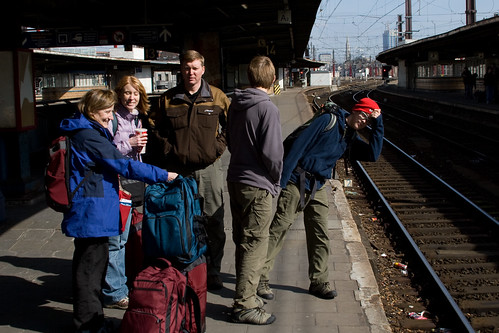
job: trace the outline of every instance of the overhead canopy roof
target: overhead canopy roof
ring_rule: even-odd
[[[327,64],[324,62],[316,61],[306,58],[297,58],[296,60],[291,63],[291,67],[298,68],[318,68],[323,66]]]
[[[218,1],[198,0],[185,1],[179,0],[80,0],[26,0],[13,3],[19,7],[13,11],[19,15],[18,25],[38,29],[38,33],[54,34],[68,31],[69,38],[64,39],[53,37],[58,42],[62,40],[68,44],[75,41],[92,43],[93,39],[98,39],[98,43],[119,44],[120,34],[124,39],[122,44],[149,45],[156,49],[177,52],[183,48],[183,41],[199,33],[218,33],[225,61],[240,63],[244,62],[257,54],[268,54],[277,63],[288,63],[295,59],[301,58],[307,46],[309,38],[321,0],[222,0]],[[23,41],[28,40],[27,47],[37,47],[36,42],[24,36]],[[75,33],[82,33],[77,38]]]
[[[377,57],[378,61],[392,65],[398,65],[398,60],[405,60],[413,62],[437,61],[440,62],[452,61],[456,58],[485,57],[488,58],[499,55],[499,17],[494,17],[489,19],[484,20],[448,32],[412,42],[381,52]]]

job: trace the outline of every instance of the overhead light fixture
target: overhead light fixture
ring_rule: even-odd
[[[260,22],[256,22],[256,23],[257,26],[261,26],[261,23]]]
[[[241,7],[246,10],[248,9],[248,5],[244,3],[243,4],[242,2]]]

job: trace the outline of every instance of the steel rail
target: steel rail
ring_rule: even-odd
[[[424,271],[419,271],[415,274],[422,274],[429,278],[428,280],[436,291],[440,294],[439,301],[444,300],[447,305],[452,309],[453,315],[454,323],[458,332],[475,332],[470,323],[438,276],[405,227],[395,212],[374,182],[369,176],[366,170],[359,161],[354,161],[361,172],[362,176],[376,194],[380,201],[392,220],[395,221],[397,227],[400,232],[405,238],[405,240],[413,253],[413,256],[419,260],[419,266],[417,262],[415,266],[424,267]],[[390,142],[386,140],[392,146],[399,151],[402,151]],[[418,164],[417,162],[404,153],[404,155]],[[437,176],[430,172],[432,176],[436,177]]]
[[[434,173],[416,160],[409,155],[390,141],[384,137],[384,142],[388,143],[392,147],[409,160],[435,179],[452,193],[460,199],[477,213],[486,218],[486,220],[490,223],[495,227],[499,227],[499,222],[493,217],[457,190]]]

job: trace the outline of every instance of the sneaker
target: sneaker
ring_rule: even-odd
[[[268,280],[264,281],[260,281],[257,288],[257,295],[267,300],[272,300],[274,299],[274,295],[272,290],[270,289]]]
[[[210,290],[219,290],[223,288],[223,283],[221,277],[218,275],[209,275],[207,278],[207,288]]]
[[[321,283],[311,283],[310,287],[309,288],[309,293],[317,297],[324,299],[332,299],[336,297],[337,296],[337,292],[331,288],[330,283],[328,282],[325,282]]]
[[[115,303],[105,305],[106,308],[117,309],[127,310],[129,303],[129,298],[127,295],[126,297]]]
[[[266,313],[262,308],[257,307],[252,309],[233,309],[232,316],[232,321],[238,323],[245,323],[259,325],[266,325],[270,324],[274,322],[276,318],[273,314]]]

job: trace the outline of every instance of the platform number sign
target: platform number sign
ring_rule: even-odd
[[[144,50],[145,54],[144,55],[146,60],[156,60],[157,58],[157,50],[153,48],[145,48]]]
[[[276,51],[274,43],[269,43],[271,44],[267,44],[266,47],[267,56],[276,55]]]
[[[274,43],[272,41],[268,43],[267,42],[265,39],[258,39],[257,42],[257,46],[260,50],[261,53],[265,52],[265,55],[269,56],[277,54],[276,53],[276,51]]]

